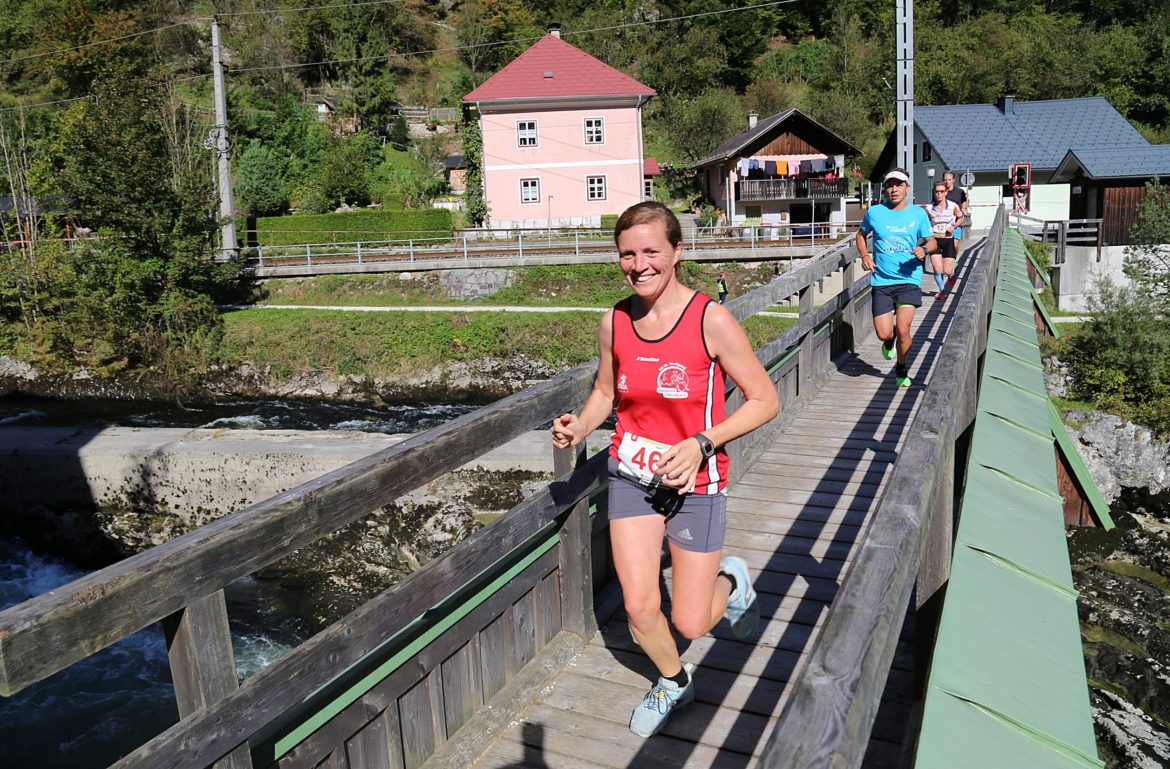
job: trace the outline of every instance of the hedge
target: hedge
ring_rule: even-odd
[[[305,214],[256,218],[255,237],[249,232],[249,243],[254,239],[260,245],[287,245],[354,241],[380,239],[399,232],[399,237],[450,237],[454,229],[451,211],[444,209],[424,209],[420,210],[369,210],[320,214]]]

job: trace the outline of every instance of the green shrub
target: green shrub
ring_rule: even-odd
[[[1094,317],[1067,337],[1060,348],[1069,368],[1071,397],[1095,401],[1100,407],[1146,425],[1160,433],[1170,432],[1170,320],[1159,315],[1148,294],[1101,281],[1089,305]]]

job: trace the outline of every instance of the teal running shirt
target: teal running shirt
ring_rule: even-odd
[[[920,238],[932,237],[931,220],[922,207],[910,204],[900,210],[894,210],[883,204],[872,206],[867,210],[860,228],[866,235],[873,233],[873,253],[875,269],[871,276],[871,286],[906,284],[920,285],[923,277],[923,262],[911,253]]]

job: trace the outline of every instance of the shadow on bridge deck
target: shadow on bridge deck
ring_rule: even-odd
[[[883,359],[872,333],[856,352],[842,356],[815,399],[779,417],[786,421],[776,441],[730,491],[725,551],[743,556],[752,570],[763,616],[754,642],[738,642],[725,622],[684,649],[683,660],[697,663],[695,703],[673,715],[664,732],[646,741],[627,731],[628,716],[657,674],[632,640],[620,611],[479,759],[476,768],[637,769],[644,767],[715,767],[741,769],[755,766],[770,731],[786,702],[787,683],[801,674],[824,617],[862,539],[915,412],[933,378],[947,375],[934,367],[950,324],[950,309],[963,300],[964,279],[973,260],[960,260],[958,286],[944,300],[926,296],[916,318],[911,362],[912,388],[895,388],[891,363]],[[906,728],[914,699],[914,615],[907,616],[864,764],[874,768],[899,765],[904,748]],[[668,568],[663,586],[667,612],[671,586]],[[973,253],[982,245],[977,242],[966,249]]]

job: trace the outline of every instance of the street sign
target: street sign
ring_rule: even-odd
[[[960,184],[964,187],[972,187],[975,182],[975,177],[973,173],[969,171],[965,171],[962,175],[960,179]]]

